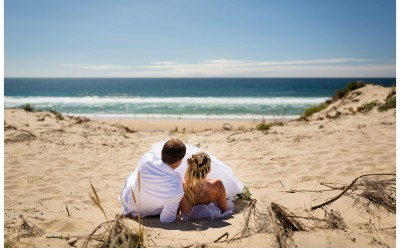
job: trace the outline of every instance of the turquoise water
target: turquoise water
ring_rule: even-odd
[[[94,117],[147,118],[192,118],[199,119],[210,118],[253,119],[270,118],[283,115],[288,118],[295,118],[302,114],[304,108],[323,102],[331,97],[337,90],[342,89],[350,82],[357,80],[363,80],[386,86],[392,86],[397,82],[395,78],[358,79],[350,78],[175,78],[32,78],[5,78],[4,92],[5,108],[19,107],[28,103],[37,109],[52,109],[64,114]]]

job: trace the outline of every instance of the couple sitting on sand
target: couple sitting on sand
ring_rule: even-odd
[[[238,181],[229,167],[215,157],[203,152],[198,148],[182,142],[176,139],[171,139],[165,142],[160,142],[153,145],[150,151],[142,156],[134,172],[127,178],[119,198],[123,206],[125,215],[139,216],[143,217],[156,215],[160,215],[160,222],[169,223],[175,221],[177,217],[184,220],[203,218],[220,218],[228,216],[233,213],[233,200],[237,194],[242,193],[244,185]]]

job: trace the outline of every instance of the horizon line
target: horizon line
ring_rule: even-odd
[[[291,76],[285,77],[286,76],[278,77],[265,77],[247,76],[249,77],[242,76],[238,77],[234,76],[205,76],[183,77],[167,77],[169,76],[163,77],[142,77],[112,76],[114,77],[106,76],[97,76],[99,77],[93,76],[4,76],[3,80],[4,79],[9,78],[54,78],[52,79],[61,78],[88,78],[97,79],[101,78],[108,79],[119,79],[117,78],[124,79],[250,79],[248,78],[255,79],[279,79],[283,78],[292,79],[304,79],[313,78],[324,79],[341,78],[345,79],[352,78],[350,79],[357,78],[369,78],[367,79],[376,78],[396,78],[396,76],[333,76],[329,77],[325,76],[323,77],[311,76],[307,77],[303,76],[295,77]]]

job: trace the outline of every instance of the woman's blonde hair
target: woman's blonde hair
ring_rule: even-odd
[[[188,165],[184,178],[186,182],[184,189],[186,195],[191,205],[195,205],[194,194],[193,189],[195,180],[201,180],[206,178],[208,174],[211,170],[211,160],[208,154],[204,152],[199,152],[195,154],[194,154],[189,158],[187,160],[187,165]]]

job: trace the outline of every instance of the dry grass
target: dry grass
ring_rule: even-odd
[[[5,228],[11,229],[13,232],[17,232],[17,236],[12,238],[6,239],[5,237],[4,242],[4,248],[12,248],[16,247],[15,244],[17,242],[22,238],[38,237],[42,236],[45,232],[46,231],[36,226],[35,224],[28,220],[23,217],[23,215],[18,216],[22,219],[22,223],[17,226],[13,227],[6,225],[5,224]]]
[[[306,231],[306,226],[298,219],[302,217],[297,216],[287,208],[276,203],[272,202],[268,207],[256,205],[257,200],[251,200],[248,206],[247,215],[245,212],[245,223],[240,233],[239,237],[234,237],[227,242],[247,237],[253,234],[266,233],[275,235],[275,242],[278,247],[294,247],[295,245],[292,237],[293,231]]]
[[[32,140],[36,139],[36,135],[29,131],[21,129],[22,130],[17,130],[13,133],[11,134],[5,135],[4,143],[8,143],[23,142],[27,141],[29,142]]]
[[[84,248],[90,247],[113,248],[135,248],[144,247],[144,226],[139,212],[138,213],[138,221],[135,221],[123,215],[117,214],[114,220],[108,220],[106,213],[102,205],[96,190],[94,186],[90,183],[92,191],[90,197],[95,204],[102,212],[107,222],[102,223],[94,229],[90,235],[86,239],[83,245]],[[134,203],[139,211],[139,201],[136,198],[132,190],[132,196]],[[138,185],[140,191],[140,174],[138,174]]]
[[[122,129],[126,132],[129,133],[135,133],[138,131],[134,130],[133,130],[127,127],[117,123],[113,123],[115,124],[112,124],[112,126]]]
[[[355,204],[360,204],[362,208],[366,210],[370,214],[374,214],[374,209],[384,209],[388,212],[392,213],[396,213],[396,178],[390,178],[386,179],[378,178],[365,178],[356,186],[355,190],[360,190],[361,192],[356,193],[356,196],[352,196],[355,198]]]
[[[17,237],[21,238],[34,237],[40,236],[44,234],[44,230],[42,229],[41,229],[31,222],[26,220],[22,215],[20,216],[23,221],[20,227],[19,236]]]
[[[244,225],[240,233],[236,234],[233,238],[224,240],[228,242],[251,236],[250,235],[264,233],[274,235],[276,247],[297,247],[292,237],[294,232],[303,231],[307,231],[315,229],[330,229],[345,230],[347,226],[343,218],[339,212],[331,210],[329,211],[325,210],[324,217],[320,218],[314,216],[311,212],[306,210],[299,212],[304,214],[303,215],[294,213],[289,209],[272,201],[268,206],[256,204],[256,200],[251,200],[247,208],[247,212],[245,212]]]
[[[389,212],[395,212],[395,206],[396,202],[395,197],[395,178],[391,177],[388,179],[381,179],[385,176],[396,176],[396,173],[380,173],[376,174],[368,174],[362,175],[354,179],[341,193],[330,199],[318,205],[310,207],[312,211],[318,208],[321,208],[335,201],[344,195],[347,195],[354,198],[356,201],[356,203],[365,203],[362,201],[357,201],[361,198],[366,198],[369,200],[369,204],[371,203],[377,206],[382,206],[386,208]],[[370,182],[370,176],[374,176],[375,180]],[[365,191],[361,194],[356,191]],[[370,197],[372,199],[369,199],[366,197]]]
[[[135,248],[144,247],[143,233],[137,232],[137,228],[135,226],[135,221],[122,215],[116,215],[116,218],[113,220],[105,222],[96,227],[93,231],[86,239],[83,245],[84,248],[90,247],[113,248]]]

